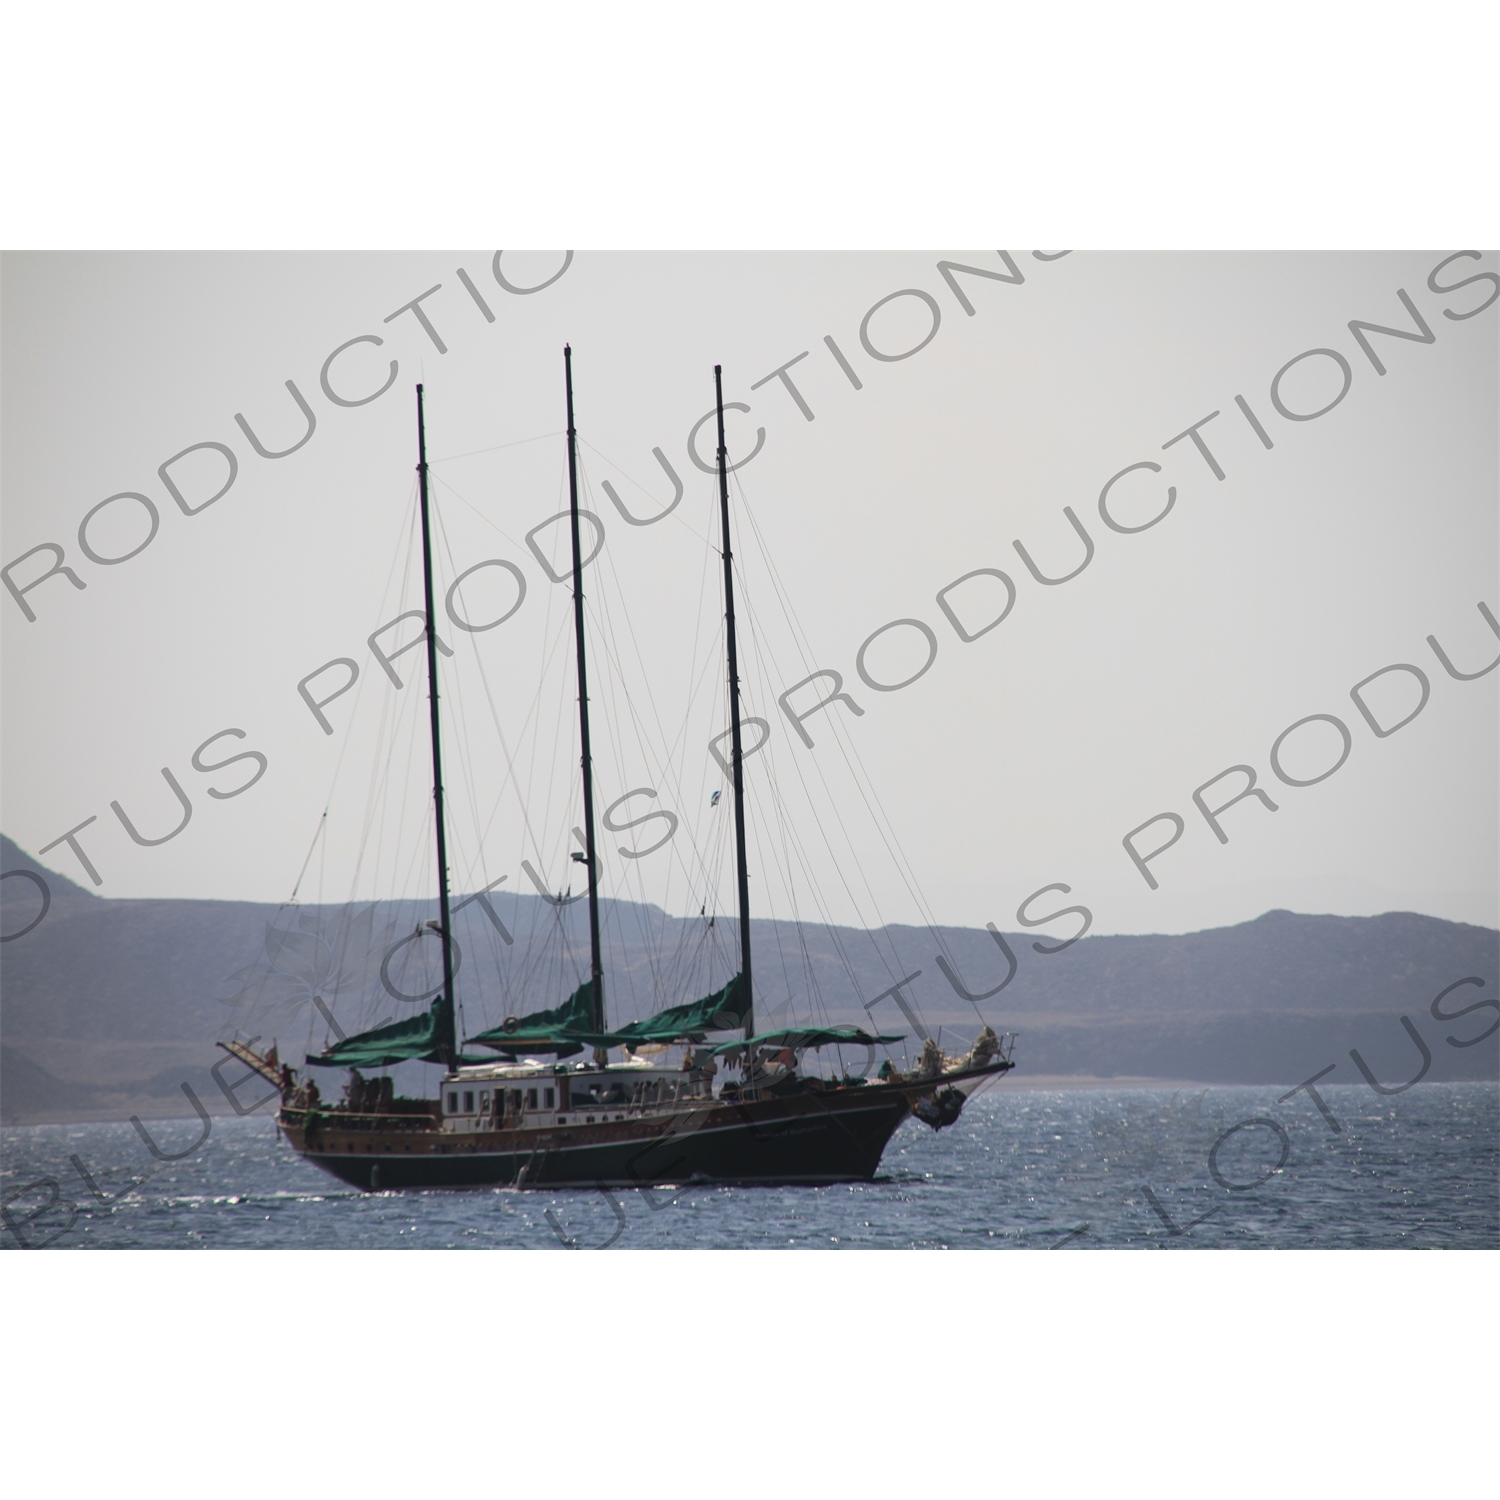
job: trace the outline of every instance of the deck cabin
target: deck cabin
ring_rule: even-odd
[[[461,1067],[444,1079],[441,1091],[441,1130],[462,1133],[524,1128],[538,1128],[628,1119],[665,1108],[679,1107],[688,1100],[712,1100],[712,1074],[706,1070],[657,1065],[642,1058],[603,1066],[582,1062],[571,1064],[525,1059],[515,1063],[500,1062]]]

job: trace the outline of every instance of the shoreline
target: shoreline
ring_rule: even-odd
[[[1018,1072],[998,1082],[995,1088],[1015,1092],[1051,1092],[1121,1090],[1174,1090],[1240,1086],[1232,1084],[1143,1076],[1052,1075],[1044,1074],[1022,1075]]]

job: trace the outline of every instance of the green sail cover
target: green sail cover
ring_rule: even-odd
[[[343,1039],[322,1053],[306,1057],[306,1065],[323,1067],[380,1068],[411,1060],[439,1063],[446,1061],[438,1051],[439,1024],[437,1015],[445,1002],[440,995],[425,1013]],[[470,1063],[488,1060],[483,1058],[459,1058],[459,1062]]]
[[[615,1043],[633,1047],[648,1043],[664,1044],[682,1040],[701,1042],[708,1031],[723,1031],[742,1026],[748,1006],[748,995],[743,994],[742,975],[736,975],[720,990],[696,1002],[665,1009],[642,1020],[626,1024],[611,1035]]]
[[[757,1035],[749,1039],[726,1043],[715,1048],[714,1055],[722,1055],[746,1047],[764,1047],[819,1048],[827,1044],[874,1045],[887,1045],[904,1039],[903,1035],[872,1035],[856,1027],[835,1027],[784,1029]]]
[[[492,1028],[466,1040],[466,1044],[480,1044],[505,1051],[553,1052],[559,1057],[571,1056],[596,1040],[591,1034],[594,1022],[593,981],[587,981],[576,990],[563,1005],[520,1017],[510,1017],[500,1026]]]

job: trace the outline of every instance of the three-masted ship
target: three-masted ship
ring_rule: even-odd
[[[954,1122],[975,1090],[1013,1067],[1012,1048],[986,1025],[963,1056],[946,1055],[927,1037],[918,1066],[903,1073],[888,1058],[877,1077],[821,1077],[803,1067],[808,1054],[829,1046],[886,1046],[904,1039],[849,1026],[810,1026],[755,1030],[741,715],[721,367],[715,366],[720,511],[739,931],[739,972],[716,992],[614,1028],[607,1025],[601,947],[571,352],[564,349],[575,650],[580,733],[584,844],[590,940],[590,978],[558,1007],[508,1019],[463,1042],[486,1053],[462,1052],[457,1032],[438,688],[438,663],[423,388],[417,385],[418,467],[439,915],[429,926],[442,941],[442,985],[426,1013],[342,1039],[307,1058],[300,1071],[238,1039],[218,1043],[280,1090],[279,1128],[296,1153],[348,1183],[367,1190],[504,1185],[529,1188],[587,1185],[645,1187],[696,1180],[728,1183],[815,1184],[872,1179],[892,1134],[911,1115],[940,1130]],[[437,1098],[396,1098],[391,1078],[363,1074],[413,1060],[437,1064],[445,1070]],[[340,1102],[324,1103],[313,1069],[349,1070]],[[680,1063],[659,1060],[681,1047]]]

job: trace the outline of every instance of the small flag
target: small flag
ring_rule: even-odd
[[[721,790],[717,790],[712,793],[710,803],[711,807],[715,807],[718,805],[721,795]]]

